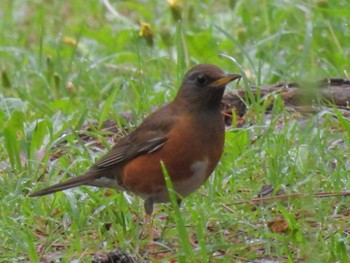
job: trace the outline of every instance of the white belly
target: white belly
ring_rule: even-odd
[[[192,164],[191,169],[193,173],[191,177],[183,181],[179,182],[177,182],[174,186],[175,190],[180,196],[185,197],[190,194],[196,190],[203,184],[206,179],[207,175],[207,170],[209,163],[208,159],[206,159],[202,161],[198,161]]]
[[[175,192],[181,196],[179,197],[185,197],[190,194],[194,192],[196,190],[203,184],[207,177],[207,171],[209,163],[209,161],[206,157],[206,159],[202,161],[198,161],[192,164],[191,169],[193,173],[191,177],[186,179],[186,180],[179,181],[173,184]],[[165,188],[155,196],[153,196],[155,204],[156,203],[170,202],[169,201],[168,190]],[[142,196],[142,198],[146,199],[150,196]]]

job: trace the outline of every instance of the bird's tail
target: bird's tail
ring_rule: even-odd
[[[83,185],[91,185],[91,183],[94,179],[94,173],[89,173],[89,172],[85,174],[77,177],[72,178],[64,182],[56,184],[44,189],[40,190],[29,195],[29,197],[35,197],[47,195],[55,192],[64,190]]]

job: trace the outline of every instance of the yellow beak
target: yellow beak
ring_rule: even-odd
[[[211,82],[211,86],[219,88],[224,86],[230,82],[237,79],[241,78],[241,74],[231,73],[229,74],[223,74],[225,75],[221,78],[217,80],[212,83]]]

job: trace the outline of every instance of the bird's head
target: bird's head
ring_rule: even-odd
[[[221,69],[214,65],[206,64],[201,64],[194,67],[187,72],[184,78],[180,89],[176,97],[175,102],[184,103],[188,104],[188,107],[195,109],[213,109],[211,108],[219,109],[221,104],[222,97],[225,89],[226,84],[232,81],[241,77],[241,75],[234,73],[229,74],[225,74]]]

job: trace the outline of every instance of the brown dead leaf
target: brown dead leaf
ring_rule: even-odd
[[[287,221],[283,218],[276,218],[268,223],[268,226],[273,233],[287,233],[289,231],[289,227]]]
[[[56,209],[51,215],[51,217],[55,217],[60,214],[61,214],[62,210],[60,209]]]

